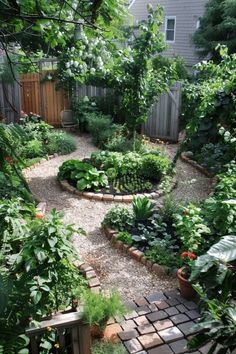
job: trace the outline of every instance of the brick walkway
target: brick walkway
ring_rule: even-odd
[[[127,304],[133,311],[121,318],[116,318],[110,321],[106,329],[105,334],[105,338],[121,341],[126,348],[129,354],[171,354],[190,353],[186,346],[188,337],[192,334],[191,329],[199,316],[194,302],[188,301],[181,297],[177,290],[157,293],[150,296],[139,298]],[[200,350],[192,352],[193,354],[207,353],[207,346]]]

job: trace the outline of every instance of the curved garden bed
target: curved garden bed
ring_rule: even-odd
[[[154,199],[160,197],[166,189],[170,190],[175,187],[176,181],[172,174],[170,161],[158,150],[140,154],[135,152],[123,153],[103,151],[99,153],[93,153],[89,159],[79,160],[69,160],[65,162],[60,166],[58,176],[59,181],[63,189],[89,199],[104,201],[131,202],[135,195],[141,196],[147,196]]]
[[[181,264],[181,251],[183,243],[179,234],[178,230],[182,220],[178,220],[179,218],[178,213],[183,214],[176,205],[169,197],[165,198],[163,206],[158,208],[148,197],[135,197],[132,204],[132,209],[119,206],[115,206],[108,211],[102,223],[102,227],[106,237],[112,241],[115,247],[129,254],[131,257],[140,262],[159,275],[169,274],[173,274]]]

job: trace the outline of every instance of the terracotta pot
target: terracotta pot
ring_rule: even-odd
[[[196,291],[193,288],[190,282],[186,278],[184,274],[184,268],[180,268],[177,272],[178,283],[179,281],[180,292],[182,296],[183,297],[188,300],[190,300],[194,299],[196,295]]]
[[[96,339],[103,338],[104,334],[104,330],[100,327],[97,325],[92,325],[90,328],[90,333],[92,338],[98,338]]]

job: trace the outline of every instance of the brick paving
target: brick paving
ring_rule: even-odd
[[[110,322],[110,326],[114,326],[114,322],[120,325],[117,337],[123,344],[129,354],[173,354],[190,353],[187,347],[187,338],[194,333],[191,329],[199,316],[196,305],[193,301],[188,301],[181,297],[177,289],[172,291],[160,292],[144,297],[138,298],[133,301],[129,301],[127,305],[130,310],[128,314],[123,317]],[[204,348],[200,350],[192,352],[194,354],[199,354],[204,353]]]

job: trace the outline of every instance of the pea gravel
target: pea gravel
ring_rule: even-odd
[[[118,203],[107,203],[80,199],[67,192],[62,191],[56,179],[58,169],[62,162],[69,159],[89,157],[92,152],[97,151],[96,147],[92,145],[88,136],[76,136],[77,144],[77,150],[69,155],[63,156],[59,156],[51,160],[43,162],[29,171],[26,171],[25,174],[32,192],[38,200],[47,202],[47,211],[56,208],[64,213],[64,222],[72,224],[79,228],[83,228],[86,232],[88,236],[74,235],[73,239],[73,243],[75,247],[82,259],[88,261],[95,270],[100,280],[103,289],[118,289],[124,299],[129,300],[142,296],[146,296],[155,292],[171,289],[176,287],[176,282],[175,277],[164,276],[163,278],[153,274],[142,265],[131,259],[120,251],[113,248],[108,240],[104,237],[99,228],[104,216],[111,207]],[[211,188],[211,184],[209,179],[202,175],[191,166],[180,161],[177,162],[177,175],[178,183],[177,187],[173,192],[173,196],[178,202],[183,203],[190,201],[204,199],[209,193]],[[177,149],[177,145],[165,145],[163,148],[170,157],[174,156]]]

